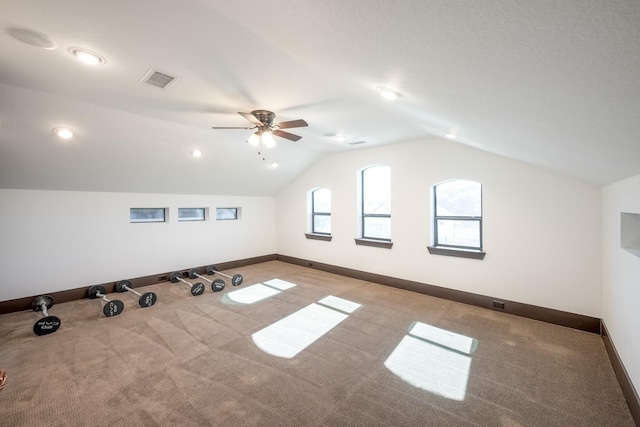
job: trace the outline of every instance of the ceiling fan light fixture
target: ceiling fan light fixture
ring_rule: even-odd
[[[254,133],[248,138],[247,142],[253,146],[256,147],[259,145],[260,141],[260,136],[257,132],[255,133]]]
[[[266,148],[271,148],[276,146],[276,143],[271,132],[266,131],[268,132],[263,132],[261,136],[261,140],[263,144]]]

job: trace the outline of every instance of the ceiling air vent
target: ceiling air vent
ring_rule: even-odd
[[[357,142],[351,142],[347,144],[349,145],[356,145],[363,144],[367,141],[355,141]]]
[[[178,79],[173,76],[158,71],[151,68],[143,77],[140,81],[140,83],[143,83],[163,89],[165,89]]]

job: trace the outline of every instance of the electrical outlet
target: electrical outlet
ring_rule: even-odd
[[[159,276],[158,278],[158,282],[166,281],[168,280],[168,276],[166,275],[162,275],[164,276]]]
[[[505,307],[505,303],[501,301],[494,300],[493,303],[493,307],[501,309],[504,309]]]
[[[313,267],[313,263],[309,262],[308,263],[308,267]]]

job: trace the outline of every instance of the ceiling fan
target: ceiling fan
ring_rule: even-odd
[[[212,127],[212,129],[257,129],[256,132],[249,137],[248,142],[257,147],[261,141],[266,148],[270,148],[276,145],[273,135],[281,137],[296,142],[302,137],[282,130],[291,128],[304,127],[308,126],[307,122],[301,119],[277,123],[273,123],[276,114],[267,110],[255,110],[250,113],[237,112],[249,121],[255,125],[251,127]]]

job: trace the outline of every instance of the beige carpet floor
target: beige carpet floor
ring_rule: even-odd
[[[159,300],[154,307],[140,308],[134,295],[108,294],[125,302],[126,309],[119,317],[107,318],[102,315],[102,301],[89,299],[55,305],[49,313],[62,318],[62,327],[54,334],[37,338],[31,330],[39,315],[30,311],[0,316],[0,368],[7,369],[7,384],[0,393],[0,426],[487,426],[634,426],[633,422],[600,337],[592,334],[275,261],[240,268],[245,282],[239,287],[192,297],[186,285],[166,282],[140,289],[156,291]],[[323,318],[296,318],[276,330],[276,323],[330,295],[361,305],[348,315],[338,310],[341,321],[330,329]],[[252,304],[240,304],[228,294],[275,278],[297,285]],[[292,358],[275,357],[257,346],[252,336],[265,329],[278,332],[267,341],[272,348],[284,348],[286,340],[317,338],[297,352]],[[443,338],[416,339],[407,335],[415,321],[448,333],[449,339],[474,339],[474,351],[461,351]],[[392,358],[404,374],[397,375],[388,366]],[[320,305],[319,313],[332,310]],[[324,326],[326,334],[316,335]]]

